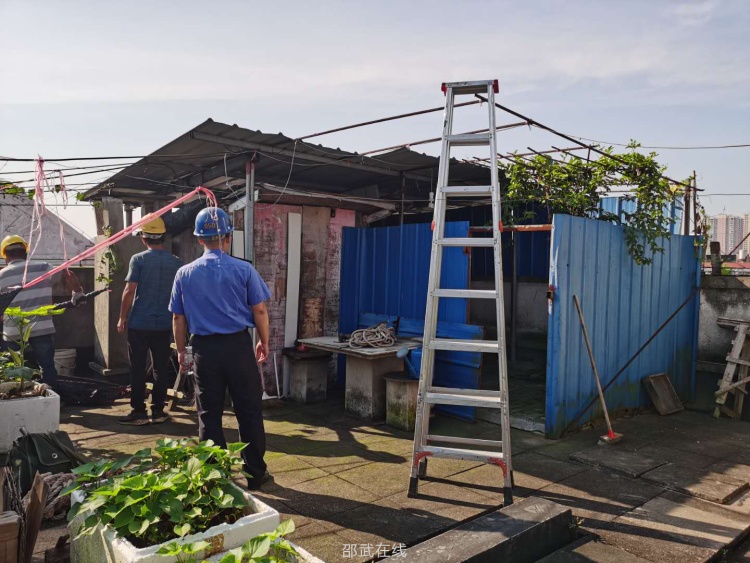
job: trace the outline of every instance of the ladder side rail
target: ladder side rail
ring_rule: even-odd
[[[433,234],[423,339],[423,345],[418,392],[418,405],[415,421],[412,474],[412,478],[416,477],[417,467],[417,455],[425,445],[424,437],[429,431],[429,407],[425,402],[425,396],[427,391],[432,385],[435,351],[431,349],[430,342],[436,335],[439,297],[434,296],[433,290],[438,288],[441,275],[442,257],[443,247],[436,242],[444,236],[444,207],[445,199],[440,190],[441,183],[448,175],[449,145],[446,139],[452,130],[453,116],[453,92],[451,87],[446,90],[446,107],[444,116],[443,139],[439,164],[433,221]]]
[[[502,261],[502,249],[500,224],[502,219],[502,213],[497,156],[496,120],[493,87],[489,86],[487,90],[489,119],[491,183],[494,191],[492,207],[493,215],[493,229],[496,242],[494,249],[495,285],[499,297],[496,302],[496,311],[498,342],[499,388],[504,404],[501,408],[501,437],[503,444],[503,455],[507,468],[506,483],[512,479],[512,464],[510,430],[509,401],[505,328]]]

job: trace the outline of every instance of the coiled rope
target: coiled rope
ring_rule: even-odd
[[[383,322],[377,325],[363,329],[356,330],[351,335],[349,341],[349,346],[353,348],[372,347],[386,347],[396,345],[396,339],[393,327],[389,328],[385,322]]]

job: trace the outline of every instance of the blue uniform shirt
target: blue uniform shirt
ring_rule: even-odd
[[[183,263],[180,259],[169,252],[161,249],[150,249],[133,256],[130,261],[128,274],[124,280],[137,283],[135,298],[128,322],[129,327],[137,330],[158,331],[171,329],[171,316],[168,308],[172,286],[176,273]]]
[[[236,333],[255,326],[252,307],[268,299],[272,295],[266,284],[251,264],[233,257],[217,249],[206,251],[201,257],[179,269],[175,278],[169,308],[172,313],[185,316],[187,320],[189,333],[199,335],[228,334]]]

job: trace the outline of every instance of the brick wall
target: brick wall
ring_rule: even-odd
[[[344,226],[354,226],[356,215],[355,211],[336,209],[332,218],[331,208],[258,204],[255,211],[255,266],[271,290],[272,296],[268,303],[270,326],[270,345],[271,359],[263,369],[267,389],[273,396],[275,385],[274,378],[273,353],[277,356],[280,383],[283,379],[281,354],[284,344],[286,306],[288,213],[298,213],[302,215],[302,259],[300,279],[300,306],[298,330],[298,338],[337,334],[338,319],[341,231]]]

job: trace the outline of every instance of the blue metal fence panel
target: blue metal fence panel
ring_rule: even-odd
[[[649,399],[641,383],[643,377],[658,373],[667,373],[681,399],[690,399],[694,389],[696,342],[695,326],[698,310],[697,278],[699,265],[692,237],[674,236],[663,242],[664,252],[656,255],[651,266],[637,266],[628,253],[622,226],[596,220],[557,215],[553,218],[550,283],[554,288],[554,298],[549,319],[546,404],[546,434],[557,438],[596,394],[595,384],[572,295],[578,295],[585,319],[602,385],[606,385],[658,328],[688,297],[695,296],[649,345],[605,393],[608,408],[612,411],[646,405]],[[598,402],[577,419],[577,426],[602,415]]]

